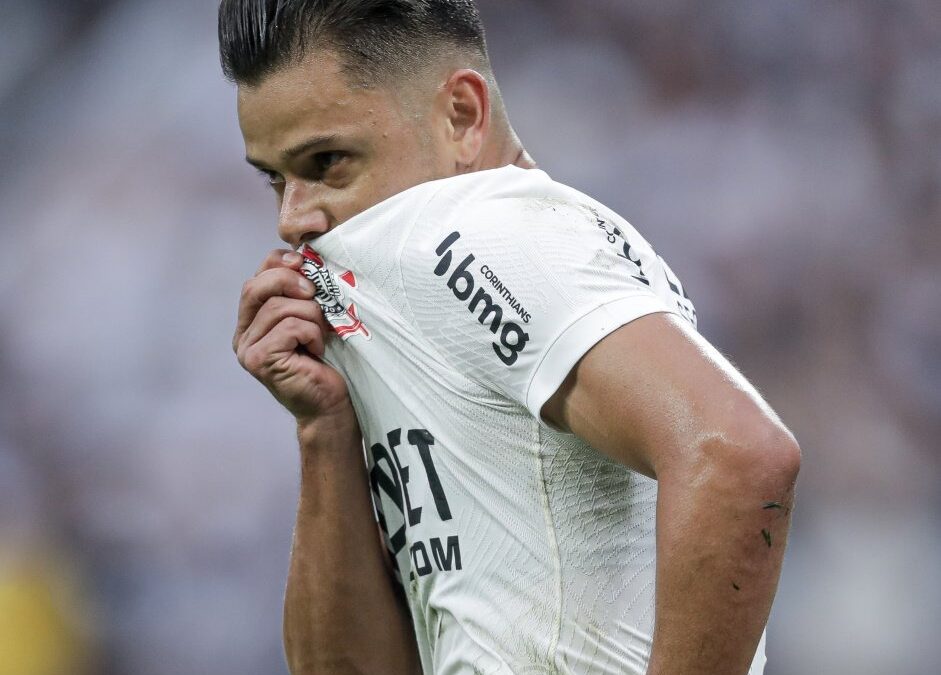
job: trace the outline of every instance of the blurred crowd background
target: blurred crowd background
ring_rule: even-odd
[[[498,78],[521,137],[544,170],[613,206],[640,229],[684,280],[699,308],[701,330],[755,382],[799,438],[805,456],[791,546],[769,631],[767,675],[912,675],[938,672],[941,655],[941,230],[941,6],[934,0],[710,0],[481,0]],[[295,500],[297,465],[291,420],[237,364],[229,346],[239,288],[268,250],[277,246],[273,198],[243,161],[232,88],[217,67],[214,0],[0,0],[0,517],[0,675],[283,675],[279,619]]]

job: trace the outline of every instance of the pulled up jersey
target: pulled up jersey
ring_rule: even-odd
[[[613,331],[647,314],[669,312],[696,323],[696,312],[680,281],[633,227],[599,203],[552,180],[542,171],[508,167],[422,184],[373,207],[305,246],[305,274],[318,285],[318,300],[337,335],[328,341],[325,360],[344,374],[362,428],[376,516],[410,606],[424,671],[429,674],[645,674],[649,657],[654,615],[656,482],[611,461],[573,435],[558,432],[540,420],[540,410],[585,352]],[[750,675],[762,673],[764,649],[759,649]]]

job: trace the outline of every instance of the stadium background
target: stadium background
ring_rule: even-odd
[[[936,672],[941,655],[941,489],[941,11],[934,0],[860,1],[482,0],[495,64],[514,121],[532,154],[550,174],[603,200],[634,222],[681,275],[699,306],[702,331],[740,365],[796,432],[805,454],[791,548],[771,623],[767,675],[912,675]],[[217,64],[213,0],[1,1],[0,6],[0,546],[0,675],[249,675],[285,673],[280,646],[280,606],[294,507],[296,460],[290,420],[235,363],[228,347],[239,286],[276,241],[271,196],[243,162],[232,87],[223,82]]]

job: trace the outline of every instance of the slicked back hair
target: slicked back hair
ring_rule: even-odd
[[[222,68],[228,80],[253,87],[280,68],[298,63],[314,48],[332,49],[340,58],[347,73],[368,81],[382,81],[399,74],[413,72],[449,48],[469,50],[487,59],[486,41],[479,14],[473,0],[221,0],[219,11],[219,37]]]

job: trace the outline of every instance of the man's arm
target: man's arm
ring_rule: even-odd
[[[359,428],[343,377],[320,360],[329,331],[319,306],[313,301],[315,286],[298,272],[302,257],[289,251],[275,251],[265,260],[257,274],[244,285],[233,346],[243,367],[260,381],[297,420],[301,453],[301,489],[285,603],[284,636],[288,663],[293,675],[309,675],[317,673],[394,675],[420,673],[416,641],[409,614],[386,565],[371,502]]]
[[[384,553],[373,515],[359,431],[354,418],[338,422],[326,420],[299,428],[301,463],[301,487],[284,611],[284,640],[289,667],[293,675],[320,673],[421,673],[415,638],[404,597],[397,592],[384,560]]]
[[[572,432],[613,459],[658,480],[656,620],[648,675],[745,675],[752,660],[775,593],[787,537],[800,452],[795,440],[757,393],[720,354],[682,321],[664,313],[641,318],[611,334],[587,353],[543,409],[545,420]]]

